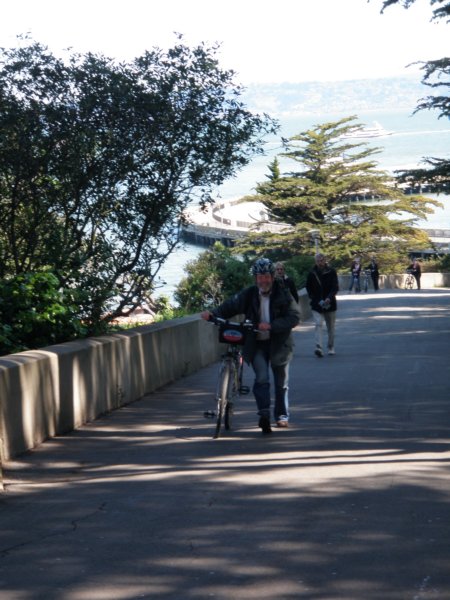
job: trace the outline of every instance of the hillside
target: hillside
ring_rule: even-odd
[[[244,98],[246,104],[254,110],[260,112],[266,112],[277,117],[313,114],[345,112],[347,114],[373,110],[405,109],[411,112],[415,109],[418,99],[432,94],[434,90],[422,84],[414,77],[343,81],[267,84],[252,84],[246,87]]]

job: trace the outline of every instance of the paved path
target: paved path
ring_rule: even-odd
[[[6,491],[0,495],[0,600],[127,600],[149,598],[180,600],[277,600],[448,600],[450,596],[450,289],[340,296],[335,357],[314,358],[312,324],[298,327],[291,382],[292,426],[263,437],[257,427],[253,399],[245,396],[236,417],[236,429],[219,440],[211,439],[212,423],[201,416],[204,410],[212,407],[211,393],[216,372],[215,365],[111,414],[67,436],[53,439],[9,466],[5,475]]]

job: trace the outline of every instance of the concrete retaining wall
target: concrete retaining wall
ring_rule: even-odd
[[[137,328],[121,333],[57,345],[34,351],[28,351],[0,358],[0,431],[2,459],[9,459],[34,447],[49,437],[67,432],[107,412],[127,404],[164,385],[199,369],[219,358],[221,349],[217,339],[217,330],[197,317],[193,316]]]
[[[438,287],[450,287],[450,273],[422,273],[421,278],[421,289],[428,289]],[[380,289],[404,289],[405,280],[407,276],[406,274],[396,274],[392,275],[380,275],[379,284]],[[339,285],[341,293],[349,289],[350,282],[350,275],[339,275]],[[371,288],[371,279],[369,282]],[[361,278],[361,284],[363,279]]]

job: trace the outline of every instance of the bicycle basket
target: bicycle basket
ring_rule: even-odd
[[[219,343],[236,344],[240,345],[244,344],[245,338],[245,331],[240,329],[236,327],[237,326],[232,327],[225,325],[220,327],[219,332]]]

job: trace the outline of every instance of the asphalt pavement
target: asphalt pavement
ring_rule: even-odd
[[[274,430],[271,435],[261,435],[252,394],[240,398],[233,429],[214,441],[212,421],[203,417],[204,410],[212,410],[217,363],[66,435],[48,441],[31,452],[3,466],[5,490],[0,494],[0,600],[133,600],[143,598],[167,600],[294,600],[450,600],[450,289],[434,289],[408,292],[403,290],[363,294],[340,294],[336,330],[336,356],[315,357],[312,322],[302,324],[295,330],[296,352],[290,369],[291,427]],[[246,368],[246,384],[253,385],[250,368]]]

